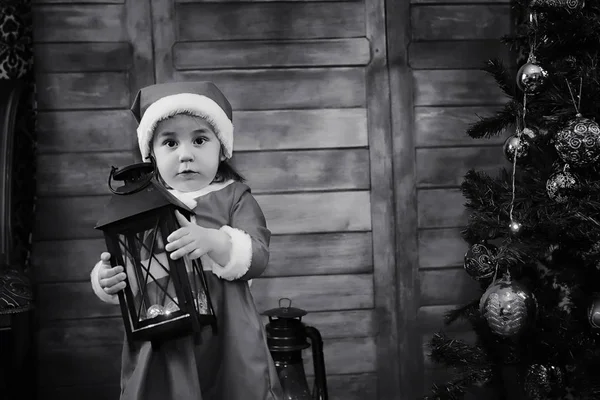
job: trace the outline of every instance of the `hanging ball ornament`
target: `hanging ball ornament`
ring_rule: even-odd
[[[583,8],[585,5],[585,0],[532,0],[532,6],[547,6],[556,8],[560,7],[565,9],[570,12]]]
[[[551,175],[548,179],[546,183],[546,187],[547,193],[550,199],[557,203],[564,203],[569,199],[570,191],[577,187],[578,183],[574,175],[567,171],[560,171]]]
[[[464,257],[464,267],[466,272],[474,279],[479,281],[490,278],[494,275],[497,265],[495,258],[495,254],[497,251],[497,247],[491,244],[476,243],[467,250]]]
[[[541,66],[537,64],[537,61],[534,56],[530,55],[528,61],[519,68],[517,75],[517,85],[519,89],[528,94],[533,94],[538,92],[547,80],[548,74]]]
[[[588,321],[592,327],[596,329],[600,329],[600,294],[594,294],[590,305],[588,308]]]
[[[520,334],[534,318],[536,310],[536,303],[532,293],[521,284],[512,280],[509,276],[505,276],[490,285],[480,300],[480,310],[481,314],[486,320],[492,332],[503,337],[511,337]]]
[[[559,156],[564,162],[578,167],[585,166],[596,162],[600,157],[600,127],[597,123],[590,119],[582,117],[581,114],[577,114],[576,118],[567,123],[567,125],[556,133],[555,140],[555,147]]]
[[[526,140],[515,135],[510,135],[505,141],[503,147],[503,151],[506,158],[512,163],[516,155],[517,158],[517,162],[523,161],[528,157],[530,145]]]
[[[524,387],[526,393],[529,399],[534,400],[545,400],[552,392],[552,391],[561,386],[563,382],[563,376],[562,371],[558,367],[551,365],[531,364],[528,369],[525,376]]]

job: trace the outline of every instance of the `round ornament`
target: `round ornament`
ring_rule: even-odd
[[[503,147],[503,151],[506,158],[512,163],[516,155],[517,158],[517,162],[524,161],[528,157],[529,153],[529,143],[525,140],[515,135],[510,135],[505,141]]]
[[[600,295],[595,294],[589,307],[588,308],[588,320],[591,326],[596,329],[600,329]]]
[[[511,337],[520,334],[534,318],[536,310],[536,303],[533,294],[521,284],[506,276],[491,284],[483,295],[480,300],[480,310],[481,314],[486,320],[492,332],[503,337]]]
[[[562,371],[558,367],[551,365],[532,364],[527,370],[524,383],[524,389],[529,399],[534,400],[541,400],[546,399],[549,394],[556,388],[562,386],[563,376]]]
[[[494,275],[497,267],[497,263],[494,256],[497,250],[496,246],[489,244],[476,243],[467,250],[464,257],[464,267],[466,272],[473,278],[478,281],[490,278]]]
[[[551,175],[548,179],[546,184],[546,188],[549,198],[557,203],[562,203],[566,202],[569,198],[570,190],[574,189],[577,185],[577,181],[575,177],[570,172],[566,171],[560,171]]]
[[[532,5],[535,6],[546,6],[558,8],[559,7],[563,8],[570,12],[579,9],[583,8],[585,5],[585,0],[533,0]]]
[[[576,118],[569,122],[565,127],[558,131],[555,137],[555,147],[560,158],[566,163],[578,166],[585,166],[596,162],[600,157],[600,127],[597,123],[590,119],[584,118],[578,113]]]
[[[534,57],[530,57],[528,62],[521,66],[517,74],[517,85],[519,89],[526,93],[531,94],[538,92],[547,80],[548,74],[541,66],[537,64]]]

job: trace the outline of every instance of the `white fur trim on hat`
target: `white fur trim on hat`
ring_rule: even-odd
[[[154,131],[159,121],[178,114],[187,113],[198,116],[206,120],[213,128],[224,149],[224,154],[226,158],[231,158],[233,150],[233,124],[223,109],[213,100],[206,96],[190,93],[180,93],[163,97],[151,104],[144,113],[137,129],[138,142],[142,159],[146,160],[150,154],[152,140]]]

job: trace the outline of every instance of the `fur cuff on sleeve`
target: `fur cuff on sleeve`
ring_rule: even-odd
[[[99,280],[99,271],[102,267],[101,262],[103,261],[99,261],[94,267],[91,273],[91,280],[92,288],[95,294],[103,301],[107,303],[114,304],[119,304],[119,300],[116,294],[112,295],[108,294],[104,290],[100,285]]]
[[[216,263],[213,265],[212,272],[218,277],[229,281],[241,278],[250,268],[252,260],[252,239],[247,233],[241,230],[225,225],[219,229],[229,235],[231,239],[231,248],[229,262],[223,267]]]

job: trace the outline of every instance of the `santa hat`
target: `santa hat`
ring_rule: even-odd
[[[233,150],[233,136],[232,109],[230,103],[219,89],[212,82],[174,82],[172,83],[157,84],[142,88],[137,94],[133,104],[131,110],[139,124],[137,131],[139,148],[143,161],[149,158],[153,134],[158,122],[172,116],[183,113],[197,116],[206,120],[212,127],[223,148],[225,158],[231,158]]]

